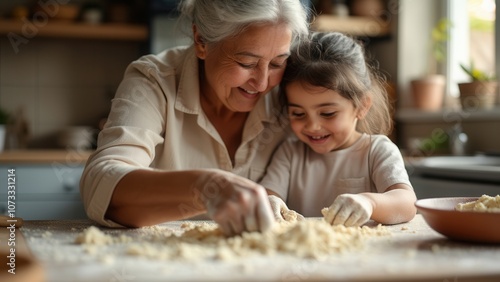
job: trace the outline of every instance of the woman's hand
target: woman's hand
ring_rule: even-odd
[[[362,195],[358,194],[342,194],[337,197],[329,208],[323,218],[329,223],[333,225],[337,225],[342,224],[346,226],[360,226],[367,222],[370,218],[372,214],[373,210],[373,205],[370,200],[366,197]]]
[[[270,229],[274,223],[273,214],[267,196],[265,189],[260,185],[250,180],[232,173],[220,170],[210,170],[207,178],[203,176],[203,180],[200,186],[201,190],[201,198],[207,210],[208,215],[220,226],[225,235],[230,236],[240,234],[245,231],[266,231]]]

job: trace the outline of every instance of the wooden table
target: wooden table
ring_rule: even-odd
[[[411,222],[387,227],[392,235],[380,237],[370,242],[370,247],[359,251],[340,254],[320,260],[314,259],[302,259],[288,255],[257,256],[238,258],[230,261],[202,260],[195,263],[177,260],[157,260],[127,255],[109,246],[95,246],[90,248],[74,243],[76,236],[94,223],[85,220],[37,221],[26,221],[21,230],[33,254],[41,263],[44,269],[46,281],[206,281],[393,281],[447,281],[451,282],[474,281],[500,281],[500,245],[485,245],[451,241],[434,231],[426,224],[421,215],[417,215]],[[113,229],[99,228],[107,234],[123,234],[134,237],[148,231],[143,229]],[[173,230],[179,230],[181,222],[161,224]]]

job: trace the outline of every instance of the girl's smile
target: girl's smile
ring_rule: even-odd
[[[335,91],[321,87],[315,87],[310,85],[306,85],[299,81],[289,83],[286,88],[288,103],[288,113],[292,129],[298,138],[312,148],[315,152],[323,154],[331,151],[344,149],[352,145],[361,135],[356,129],[359,112],[354,106],[352,102],[342,96]]]

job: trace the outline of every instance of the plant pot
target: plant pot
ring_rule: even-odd
[[[458,85],[460,93],[460,98],[462,109],[466,110],[481,109],[489,109],[494,107],[497,93],[498,82],[494,81],[472,81],[474,82],[463,83],[459,83]]]
[[[420,79],[412,80],[411,83],[412,96],[414,105],[417,109],[429,111],[441,110],[444,98],[445,80],[444,75],[431,75]]]

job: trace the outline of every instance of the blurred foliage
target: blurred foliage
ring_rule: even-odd
[[[447,48],[446,43],[449,39],[450,28],[453,26],[450,20],[446,18],[441,18],[438,22],[434,27],[431,32],[432,52],[433,56],[437,62],[442,62],[446,58],[446,54]]]
[[[470,29],[475,31],[492,32],[494,31],[494,21],[477,18],[470,18]]]
[[[489,75],[485,72],[476,68],[472,60],[469,66],[463,65],[465,64],[460,64],[460,66],[465,73],[467,73],[472,81],[492,81],[496,79],[495,75]]]

